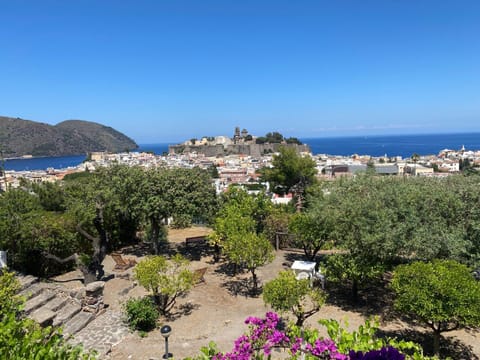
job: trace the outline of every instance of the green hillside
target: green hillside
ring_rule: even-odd
[[[6,117],[0,116],[0,150],[6,158],[28,155],[37,156],[59,156],[80,154],[84,154],[94,151],[102,151],[117,152],[136,149],[138,146],[132,139],[110,127],[105,126],[97,123],[80,120],[68,120],[53,126],[48,124],[17,118]]]

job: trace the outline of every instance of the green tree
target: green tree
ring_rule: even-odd
[[[173,217],[176,227],[183,227],[190,226],[193,221],[208,222],[212,220],[217,204],[216,194],[209,175],[207,171],[197,168],[189,169],[173,168],[175,169],[159,168],[146,171],[144,178],[140,186],[142,195],[140,202],[142,208],[144,221],[148,222],[149,230],[149,240],[153,244],[155,253],[159,253],[162,237],[160,236],[166,232],[161,229],[168,218]]]
[[[224,197],[222,208],[220,209],[214,222],[214,232],[209,236],[211,244],[223,249],[229,260],[237,266],[241,266],[246,268],[251,272],[253,280],[253,291],[257,292],[257,280],[256,269],[273,260],[273,247],[267,238],[262,234],[264,221],[270,213],[272,206],[271,202],[267,199],[263,193],[256,195],[250,195],[240,189],[231,188]]]
[[[294,148],[286,147],[280,147],[278,155],[274,155],[272,162],[272,168],[264,167],[261,171],[263,181],[268,181],[272,189],[275,193],[282,194],[292,192],[296,200],[296,206],[297,210],[301,209],[303,205],[304,195],[306,188],[315,182],[316,168],[315,162],[311,157],[298,155]]]
[[[384,183],[383,178],[378,178],[365,175],[359,175],[354,179],[337,182],[329,186],[328,195],[312,200],[311,208],[317,208],[316,202],[322,204],[318,208],[324,208],[329,223],[332,227],[331,236],[339,248],[343,249],[345,253],[332,256],[328,259],[328,278],[342,282],[349,280],[352,287],[352,299],[357,302],[359,287],[364,283],[376,277],[382,273],[386,265],[392,261],[392,257],[396,257],[399,242],[394,229],[398,226],[392,213],[395,210],[385,206],[382,189]]]
[[[263,192],[256,195],[250,195],[245,191],[239,188],[231,187],[222,197],[221,202],[221,206],[216,215],[213,225],[215,235],[221,240],[225,240],[230,237],[234,236],[238,233],[245,232],[263,233],[265,221],[274,207],[271,202]]]
[[[258,235],[254,232],[243,232],[230,237],[225,241],[224,248],[225,253],[231,262],[237,265],[245,267],[252,274],[253,292],[257,294],[258,288],[258,280],[256,270],[260,267],[273,261],[274,257],[274,250],[270,242],[262,234]]]
[[[296,326],[302,326],[305,320],[319,311],[324,302],[326,297],[324,292],[318,289],[310,287],[310,279],[297,280],[293,272],[288,270],[280,272],[277,278],[265,283],[263,291],[263,299],[265,303],[270,305],[274,310],[282,313],[291,312],[296,318]]]
[[[288,145],[289,144],[293,144],[302,145],[302,143],[298,138],[294,137],[290,137],[286,139],[285,139]]]
[[[81,248],[81,242],[77,234],[74,221],[68,215],[55,212],[39,211],[30,213],[24,217],[19,229],[20,235],[17,241],[17,250],[15,254],[15,268],[29,274],[33,274],[37,276],[48,276],[66,271],[72,269],[72,264],[67,263],[63,265],[45,258],[42,254],[49,253],[61,258],[67,257],[76,252]]]
[[[41,206],[37,196],[21,189],[11,189],[0,194],[0,247],[4,250],[8,250],[11,265],[14,269],[18,269],[19,264],[23,261],[19,255],[22,251],[22,226],[27,219],[36,213],[41,212]]]
[[[420,320],[426,324],[433,330],[434,340],[434,353],[439,356],[440,337],[442,333],[466,326],[480,326],[480,284],[474,279],[466,266],[452,260],[435,260],[429,263],[417,262],[407,265],[398,266],[395,270],[391,285],[396,294],[395,306],[397,310]]]
[[[189,262],[178,254],[168,260],[162,256],[149,256],[137,264],[134,269],[135,277],[140,285],[152,293],[154,299],[159,309],[163,315],[167,315],[174,306],[177,298],[182,295],[187,293],[193,285],[193,273],[188,268]]]
[[[289,224],[289,229],[295,236],[295,241],[296,245],[302,247],[308,259],[313,260],[318,252],[331,238],[331,233],[333,229],[332,219],[330,218],[331,213],[324,209],[325,208],[310,208],[304,213],[298,213],[293,216]]]
[[[40,204],[44,210],[49,211],[61,212],[65,211],[65,195],[62,187],[59,182],[43,182],[38,184],[34,183],[30,183],[30,187],[33,192],[38,196]]]
[[[192,221],[207,223],[211,222],[217,206],[217,200],[215,191],[210,174],[205,170],[196,167],[191,169],[179,168],[168,169],[166,172],[166,179],[167,181],[165,194],[170,214],[174,219],[182,217],[185,221],[177,221],[178,227],[186,227],[191,226]]]
[[[270,241],[273,245],[277,242],[277,236],[279,243],[284,237],[289,235],[289,228],[288,228],[290,220],[293,214],[294,209],[291,209],[286,206],[274,206],[269,215],[265,218],[264,223],[264,227],[263,231],[265,235]]]

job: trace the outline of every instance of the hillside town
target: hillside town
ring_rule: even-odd
[[[306,145],[289,142],[285,140],[274,144],[259,142],[244,129],[240,132],[238,126],[232,138],[225,136],[188,140],[181,144],[170,146],[169,153],[160,155],[148,152],[122,152],[118,153],[100,152],[91,152],[87,160],[77,166],[64,169],[53,169],[29,171],[5,171],[0,181],[1,190],[19,187],[22,179],[34,182],[52,182],[63,179],[66,175],[78,172],[93,171],[99,167],[105,167],[115,164],[121,164],[151,168],[163,166],[189,168],[198,167],[214,171],[215,185],[218,194],[224,191],[232,184],[247,185],[260,184],[259,169],[272,166],[272,161],[280,146],[294,146],[301,155],[311,157],[316,163],[318,177],[324,179],[334,179],[341,176],[351,176],[372,169],[376,174],[386,176],[416,176],[443,177],[458,173],[466,169],[480,166],[480,150],[471,150],[461,146],[459,150],[445,149],[434,155],[421,155],[413,154],[410,158],[362,155],[343,156],[326,154],[312,154]],[[273,199],[279,202],[289,201],[288,197],[284,199]]]

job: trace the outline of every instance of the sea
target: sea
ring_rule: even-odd
[[[443,149],[459,150],[464,146],[466,150],[480,150],[480,133],[455,133],[451,134],[427,134],[405,135],[383,135],[315,138],[300,138],[302,142],[309,145],[313,154],[321,154],[349,156],[356,154],[361,155],[370,155],[376,157],[388,155],[388,157],[399,156],[403,158],[409,158],[415,153],[421,155],[430,155],[437,154]],[[9,159],[5,161],[4,169],[18,171],[45,170],[49,168],[60,169],[76,166],[85,160],[85,154],[75,156],[47,157],[20,159]],[[150,151],[159,155],[168,152],[169,143],[158,143],[156,144],[140,144],[136,151]]]

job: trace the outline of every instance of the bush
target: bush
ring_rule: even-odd
[[[131,329],[135,330],[144,331],[151,331],[156,327],[156,323],[159,316],[159,313],[157,309],[155,304],[150,297],[143,297],[145,298],[133,299],[129,299],[125,305],[124,310],[127,316],[127,321]]]

